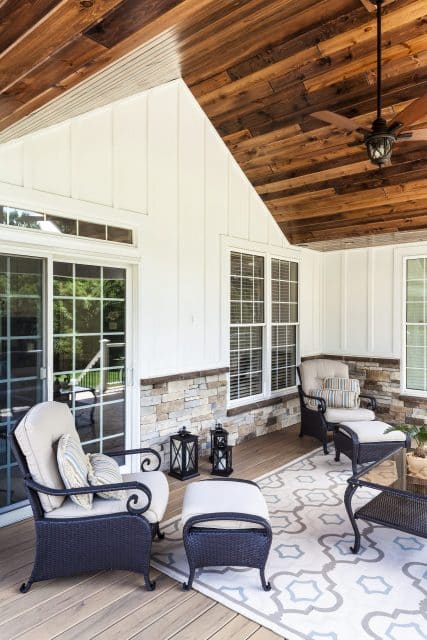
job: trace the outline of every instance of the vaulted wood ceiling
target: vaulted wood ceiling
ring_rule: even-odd
[[[147,86],[158,84],[181,74],[291,242],[322,248],[335,248],[346,239],[369,235],[371,242],[386,237],[400,238],[396,233],[410,231],[412,240],[418,229],[423,236],[427,225],[427,142],[403,142],[395,146],[392,165],[380,170],[369,163],[364,147],[352,144],[356,136],[323,124],[309,114],[322,109],[337,111],[368,127],[375,116],[375,27],[373,5],[367,0],[20,0],[0,0],[0,132],[15,131],[11,126],[142,45]],[[427,94],[427,0],[388,0],[384,9],[384,103],[386,116],[392,118],[415,98]],[[109,83],[103,90],[108,100]],[[415,126],[427,124],[427,117]]]

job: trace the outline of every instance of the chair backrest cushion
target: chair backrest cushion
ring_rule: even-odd
[[[323,388],[323,382],[325,378],[349,378],[349,372],[348,365],[340,361],[327,359],[314,359],[302,362],[299,369],[300,370],[301,384],[305,393],[310,393],[310,390]]]
[[[34,481],[55,489],[63,489],[64,485],[58,470],[55,446],[61,436],[65,434],[69,434],[79,440],[70,409],[66,404],[51,401],[40,403],[31,408],[18,425],[15,431],[15,436],[21,450],[26,459],[29,470]],[[63,496],[52,496],[45,494],[39,494],[40,501],[43,509],[48,512],[61,506],[64,500]]]

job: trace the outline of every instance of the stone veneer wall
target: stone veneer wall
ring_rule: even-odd
[[[199,435],[199,450],[201,456],[209,454],[210,442],[210,432],[218,419],[230,433],[230,439],[236,443],[254,437],[262,435],[298,422],[300,418],[299,401],[296,394],[259,402],[227,411],[227,378],[228,369],[192,372],[166,377],[141,380],[141,447],[151,446],[161,453],[163,461],[163,468],[169,469],[169,436],[175,433],[184,425],[194,434]]]
[[[342,357],[327,355],[323,355],[318,357],[337,359],[348,363],[350,376],[359,379],[362,390],[367,394],[375,397],[378,404],[377,414],[381,419],[394,423],[402,423],[420,425],[427,424],[427,398],[407,396],[401,394],[400,387],[400,359],[369,358],[346,356]]]

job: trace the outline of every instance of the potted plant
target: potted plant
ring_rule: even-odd
[[[416,441],[417,447],[412,451],[407,453],[407,464],[410,476],[413,476],[427,480],[427,429],[426,425],[420,426],[400,424],[400,425],[388,427],[384,432],[387,433],[397,430],[409,435]]]

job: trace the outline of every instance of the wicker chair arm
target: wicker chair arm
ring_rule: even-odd
[[[187,534],[191,528],[201,523],[220,520],[239,521],[254,525],[258,528],[260,525],[268,535],[272,536],[272,531],[270,523],[265,519],[259,516],[244,513],[220,512],[214,512],[216,513],[202,514],[189,518],[186,522],[183,529],[183,537]]]
[[[375,397],[365,394],[360,394],[360,399],[363,399],[368,401],[368,408],[372,410],[372,411],[376,411],[377,409],[377,402]]]
[[[308,407],[306,402],[304,401],[307,399],[311,400],[315,400],[318,404],[317,411],[319,411],[323,413],[325,413],[327,408],[326,401],[322,398],[315,396],[314,396],[307,394],[301,389],[301,392],[305,408],[310,410],[314,410],[309,407]]]
[[[109,452],[108,456],[112,457],[116,457],[130,455],[135,454],[148,453],[153,455],[157,460],[157,466],[153,469],[149,468],[152,462],[150,458],[144,458],[141,462],[140,468],[142,472],[147,471],[156,471],[160,469],[161,463],[161,459],[160,455],[156,450],[149,448],[139,448],[127,450]]]
[[[345,432],[351,439],[352,441],[352,446],[355,447],[359,446],[359,440],[357,434],[350,428],[345,425],[341,424],[337,424],[334,428],[336,432],[337,431]]]
[[[136,494],[132,494],[128,497],[126,506],[129,513],[139,515],[145,513],[150,507],[152,499],[152,494],[149,488],[143,484],[137,481],[132,481],[120,483],[70,488],[68,489],[56,489],[42,485],[34,481],[30,478],[25,478],[25,483],[28,488],[40,493],[59,496],[66,496],[86,494],[110,491],[129,490],[136,490],[140,491],[146,495],[148,500],[146,505],[142,507],[135,507],[131,504],[137,504],[140,497]]]

